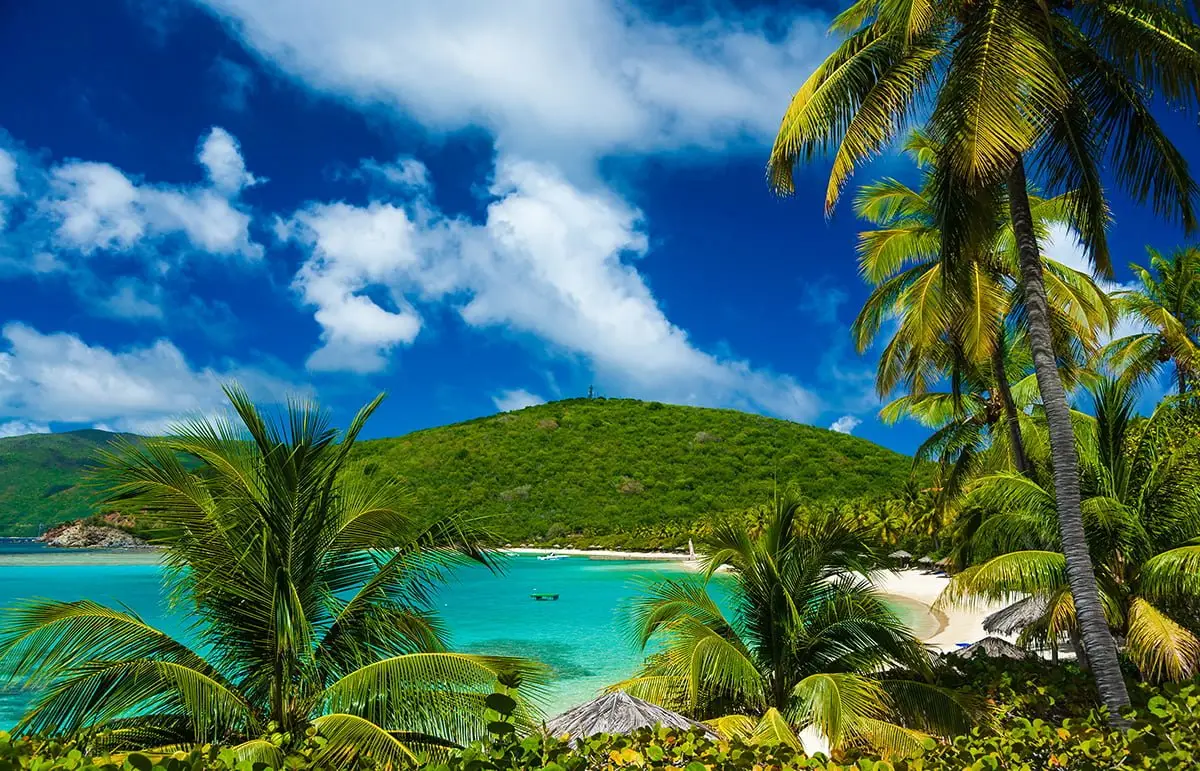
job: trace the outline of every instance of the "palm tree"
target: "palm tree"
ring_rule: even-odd
[[[722,732],[748,735],[762,741],[783,741],[799,747],[796,733],[814,728],[835,751],[860,745],[902,754],[920,745],[924,731],[960,732],[969,728],[972,705],[961,697],[914,679],[889,676],[884,670],[899,666],[920,674],[929,672],[929,653],[871,587],[865,576],[879,562],[866,531],[833,511],[802,512],[800,497],[790,491],[778,496],[764,512],[764,530],[751,537],[737,520],[716,526],[705,551],[709,554],[701,580],[651,582],[633,610],[633,631],[642,648],[661,642],[634,677],[612,687],[715,724]],[[711,577],[723,566],[733,567],[730,589],[735,615],[728,616],[709,590]]]
[[[1194,386],[1200,374],[1200,249],[1192,246],[1176,249],[1169,257],[1149,247],[1150,269],[1137,265],[1130,266],[1141,285],[1137,288],[1124,289],[1116,293],[1121,313],[1144,325],[1145,331],[1114,340],[1105,349],[1103,354],[1109,365],[1135,383],[1158,377],[1168,362],[1174,366],[1177,391],[1181,396]]]
[[[1134,394],[1127,382],[1105,379],[1092,389],[1095,417],[1077,415],[1084,496],[1082,506],[1107,622],[1147,680],[1182,680],[1200,672],[1200,617],[1194,614],[1200,596],[1200,439],[1179,422],[1178,408],[1166,402],[1141,424],[1134,420]],[[992,512],[972,534],[975,555],[993,557],[954,576],[939,602],[948,604],[976,598],[1001,599],[1032,595],[1020,601],[1038,609],[1041,616],[1023,631],[1023,638],[1055,646],[1062,635],[1078,640],[1078,620],[1055,527],[1054,492],[1050,478],[1039,480],[1009,472],[980,478],[969,496]],[[1183,443],[1173,441],[1183,433]]]
[[[857,0],[833,22],[843,41],[800,88],[784,116],[769,162],[769,183],[782,194],[794,191],[793,167],[829,149],[835,153],[825,201],[830,212],[855,165],[885,149],[916,114],[927,115],[927,132],[941,149],[931,185],[942,242],[941,252],[949,270],[965,269],[961,254],[993,220],[1005,192],[1019,257],[1021,291],[1038,386],[1049,422],[1061,543],[1080,623],[1101,695],[1116,722],[1129,699],[1097,590],[1080,509],[1078,463],[1065,391],[1059,377],[1043,271],[1027,189],[1027,160],[1052,194],[1075,190],[1070,219],[1099,273],[1111,271],[1106,236],[1108,211],[1099,171],[1106,155],[1118,182],[1139,200],[1150,200],[1161,214],[1177,216],[1189,231],[1197,224],[1193,207],[1197,189],[1184,159],[1159,126],[1149,107],[1153,99],[1191,109],[1200,97],[1200,32],[1183,0]]]
[[[177,424],[168,437],[117,443],[104,457],[98,480],[106,487],[105,502],[131,504],[156,521],[172,600],[195,616],[196,648],[152,627],[131,612],[90,602],[33,601],[8,611],[0,627],[0,666],[13,677],[44,690],[17,727],[18,732],[94,733],[104,749],[121,750],[215,743],[232,745],[240,757],[280,767],[281,750],[264,736],[277,732],[300,742],[311,727],[327,740],[321,760],[341,767],[365,756],[391,768],[413,764],[418,750],[471,741],[485,734],[484,701],[502,672],[537,680],[541,669],[518,659],[456,653],[446,649],[443,629],[426,604],[446,569],[465,560],[491,564],[471,523],[460,516],[423,517],[412,514],[404,489],[393,480],[346,475],[346,462],[356,438],[383,396],[363,408],[341,436],[314,404],[293,402],[278,422],[266,421],[242,389],[224,389],[238,419],[197,419]],[[532,710],[522,698],[519,715],[531,722]]]
[[[949,377],[956,387],[949,404],[959,408],[964,380],[980,387],[974,397],[987,407],[970,411],[956,410],[955,419],[1005,431],[1013,465],[1021,472],[1028,466],[1019,429],[1021,420],[1009,378],[1025,378],[1028,339],[1018,331],[1025,309],[1017,283],[1019,269],[1011,223],[997,214],[993,226],[965,256],[971,263],[969,270],[948,271],[940,253],[941,241],[929,171],[940,150],[925,134],[913,132],[904,148],[926,174],[919,191],[891,178],[864,186],[855,200],[856,214],[875,227],[859,235],[859,271],[875,286],[851,328],[860,353],[871,347],[888,319],[899,322],[878,362],[877,391],[884,397],[903,384],[910,396],[883,413],[896,420],[930,401],[923,398],[933,384]],[[1114,321],[1112,302],[1090,277],[1056,261],[1046,260],[1045,278],[1051,305],[1052,330],[1061,373],[1072,379],[1099,347],[1098,331],[1110,331]],[[1038,238],[1045,238],[1053,224],[1066,224],[1072,194],[1047,199],[1031,196],[1031,209]]]

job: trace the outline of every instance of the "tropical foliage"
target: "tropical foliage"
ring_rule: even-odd
[[[414,512],[404,488],[387,478],[361,479],[344,473],[356,439],[380,398],[363,408],[341,435],[314,404],[292,403],[278,421],[268,421],[241,390],[226,389],[235,419],[198,419],[178,424],[167,437],[117,445],[105,455],[98,479],[108,502],[130,502],[157,522],[173,601],[187,606],[195,617],[194,646],[151,627],[131,612],[90,602],[31,601],[8,611],[0,624],[0,668],[18,681],[45,689],[16,729],[18,733],[88,734],[92,750],[190,747],[207,743],[227,745],[235,758],[279,766],[291,740],[272,741],[273,734],[301,741],[312,730],[324,737],[318,761],[342,766],[365,756],[395,766],[412,764],[419,751],[468,742],[485,735],[484,703],[502,673],[516,672],[535,684],[541,668],[518,659],[450,652],[427,600],[447,567],[463,560],[489,563],[472,522],[460,516],[424,516]],[[535,714],[522,697],[519,715],[528,724]]]
[[[1025,409],[1037,396],[1028,341],[1021,322],[1027,312],[1019,287],[1019,269],[1011,221],[999,214],[951,271],[941,253],[941,236],[932,199],[930,167],[941,151],[928,137],[915,132],[905,146],[923,172],[924,185],[917,191],[892,178],[865,185],[854,204],[859,217],[873,227],[859,235],[860,272],[874,287],[851,329],[861,353],[875,342],[886,323],[893,331],[879,356],[877,390],[885,398],[901,387],[906,392],[886,405],[879,415],[888,424],[908,417],[935,430],[917,450],[917,460],[938,460],[943,498],[957,493],[964,478],[977,470],[985,448],[1004,446],[992,454],[1023,471],[1028,464],[1021,423],[1027,420]],[[1044,278],[1051,311],[1051,327],[1061,376],[1071,384],[1099,350],[1099,335],[1109,330],[1115,319],[1111,299],[1090,277],[1059,262],[1046,260]],[[1051,226],[1068,223],[1070,193],[1050,200],[1030,196],[1034,229],[1040,240],[1048,235]]]
[[[1146,680],[1184,680],[1200,672],[1200,619],[1195,612],[1200,596],[1200,435],[1178,442],[1178,406],[1164,402],[1148,420],[1135,422],[1133,393],[1127,383],[1104,379],[1091,389],[1094,415],[1079,415],[1077,421],[1088,540],[1109,625]],[[1061,639],[1079,640],[1078,626],[1055,521],[1053,485],[1049,475],[1002,472],[980,478],[969,492],[970,501],[991,513],[968,534],[976,561],[986,559],[953,577],[941,601],[946,604],[979,598],[1019,600],[1026,604],[1035,603],[1040,615],[1022,631],[1022,642],[1056,646]]]
[[[1200,375],[1200,249],[1186,246],[1166,255],[1149,247],[1150,266],[1130,265],[1139,285],[1116,292],[1118,306],[1122,314],[1144,330],[1110,342],[1104,352],[1107,364],[1133,384],[1156,379],[1170,366],[1174,371],[1174,384],[1180,396],[1195,386]]]
[[[855,166],[885,148],[919,114],[938,152],[929,187],[940,238],[940,257],[949,273],[970,271],[970,255],[993,228],[999,211],[1007,207],[1016,243],[1027,334],[1051,445],[1060,540],[1083,640],[1106,702],[1115,711],[1129,702],[1097,588],[1080,507],[1079,476],[1069,409],[1058,366],[1042,261],[1028,193],[1027,165],[1052,197],[1068,193],[1070,222],[1100,274],[1111,272],[1106,230],[1109,216],[1100,170],[1105,161],[1116,181],[1140,201],[1194,229],[1197,186],[1183,157],[1160,127],[1151,108],[1156,103],[1192,110],[1200,99],[1200,32],[1189,3],[1046,0],[856,0],[833,21],[842,42],[800,87],[784,115],[768,166],[769,183],[779,192],[791,193],[795,165],[831,150],[833,160],[825,207],[831,211]]]
[[[638,674],[614,688],[706,721],[726,735],[745,736],[753,741],[800,746],[797,733],[812,729],[837,751],[864,746],[902,755],[919,749],[928,731],[948,734],[971,726],[971,702],[919,679],[930,671],[929,653],[871,587],[866,575],[879,561],[864,532],[836,514],[799,517],[800,501],[787,491],[771,501],[760,531],[752,535],[736,520],[714,531],[707,542],[704,577],[690,581],[661,581],[650,584],[633,609],[633,633],[641,646],[658,645]],[[721,568],[730,567],[733,616],[727,614],[707,581]],[[910,674],[886,674],[895,667]]]

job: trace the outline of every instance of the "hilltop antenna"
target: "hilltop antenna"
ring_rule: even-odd
[[[594,399],[594,385],[589,385],[587,396],[588,400]]]

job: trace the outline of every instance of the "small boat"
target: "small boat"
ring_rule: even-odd
[[[566,558],[566,555],[562,555],[552,552],[538,557],[538,560],[543,561],[550,561],[564,559]]]
[[[559,599],[559,593],[541,593],[535,592],[530,594],[531,598],[536,601],[555,601]]]

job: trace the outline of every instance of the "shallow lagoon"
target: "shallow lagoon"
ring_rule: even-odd
[[[499,577],[480,567],[460,569],[435,599],[457,649],[537,658],[551,666],[556,674],[545,709],[551,715],[595,696],[603,687],[631,675],[642,656],[627,638],[626,620],[630,600],[638,594],[640,582],[666,576],[681,577],[687,569],[681,563],[587,559],[582,556],[543,562],[532,556],[513,556],[504,560],[504,571]],[[67,600],[87,598],[113,605],[123,604],[163,630],[186,637],[190,620],[184,613],[168,611],[161,587],[161,572],[155,553],[55,550],[29,544],[0,545],[0,606],[22,598],[39,597]],[[26,706],[29,694],[5,689],[0,692],[0,727],[11,727]],[[937,623],[921,604],[897,599],[896,608],[923,635],[936,631]],[[559,593],[558,602],[535,602],[528,596],[534,591]]]

